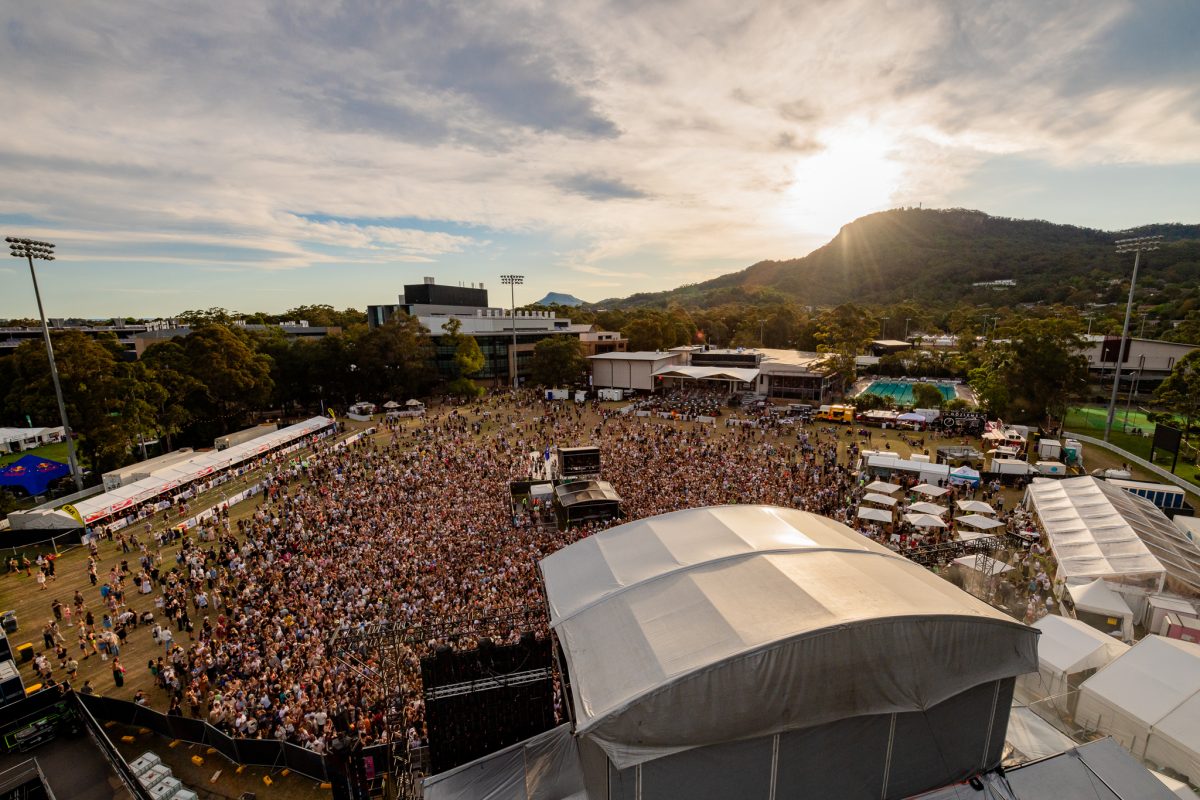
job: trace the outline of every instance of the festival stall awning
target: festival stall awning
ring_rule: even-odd
[[[904,515],[904,520],[915,527],[924,528],[944,528],[948,527],[946,522],[940,518],[931,514],[913,513],[908,513]]]
[[[968,525],[985,531],[997,528],[1003,528],[1005,524],[994,519],[977,514],[973,514],[962,516],[957,518],[958,524]]]
[[[858,507],[857,514],[858,518],[887,523],[892,522],[892,517],[891,512],[880,509],[867,507]]]
[[[955,503],[960,510],[976,514],[996,514],[995,510],[987,503],[981,501],[971,500],[960,500]]]
[[[983,574],[992,576],[1007,573],[1014,569],[1011,565],[994,559],[986,555],[979,554],[977,555],[968,555],[953,559],[953,563],[965,568],[977,571]]]
[[[949,492],[949,490],[945,488],[925,483],[923,483],[914,487],[914,491],[930,497],[939,497]]]
[[[893,498],[886,495],[875,493],[868,493],[863,498],[863,502],[869,502],[890,507],[895,505],[899,501],[895,498]]]
[[[921,501],[913,504],[909,507],[910,511],[919,513],[930,514],[939,516],[948,513],[949,508],[933,503]]]
[[[876,480],[866,485],[865,489],[869,492],[887,494],[892,494],[901,489],[901,486],[889,482]]]

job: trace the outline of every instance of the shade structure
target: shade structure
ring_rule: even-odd
[[[1192,782],[1200,781],[1200,644],[1151,635],[1082,683],[1075,719],[1081,727],[1111,736],[1136,755],[1189,777]]]
[[[401,404],[393,400],[389,400],[389,401],[383,404],[383,408],[388,409],[393,409],[400,408]]]
[[[733,382],[750,383],[757,380],[761,370],[754,368],[734,368],[668,365],[653,372],[653,376],[661,378],[667,377],[700,380],[729,381]]]
[[[899,491],[902,487],[896,484],[884,481],[880,481],[876,480],[866,485],[865,489],[869,492],[878,493],[889,495]]]
[[[930,514],[937,516],[946,514],[949,510],[947,507],[924,501],[911,504],[909,508],[911,512]]]
[[[66,464],[32,455],[26,455],[0,468],[0,486],[18,486],[31,495],[43,494],[54,480],[70,475],[70,467]]]
[[[957,518],[957,522],[961,525],[967,525],[985,531],[1005,527],[1005,524],[997,520],[977,514],[972,514],[963,516]]]
[[[898,420],[903,421],[925,423],[929,421],[923,415],[910,412],[898,415]]]
[[[868,493],[863,498],[863,502],[869,502],[890,507],[897,504],[897,499],[884,495],[876,493]]]
[[[551,618],[569,666],[576,732],[599,745],[619,770],[698,747],[745,740],[903,709],[927,709],[969,687],[1036,668],[1036,633],[912,562],[839,523],[811,513],[769,506],[724,506],[675,512],[622,525],[573,543],[540,561]]]
[[[1144,540],[1153,537],[1166,548],[1177,533],[1170,521],[1149,503],[1123,490],[1089,476],[1058,480],[1035,479],[1026,492],[1059,565],[1059,574],[1072,584],[1081,584],[1100,577],[1160,591],[1165,582],[1167,569]],[[1184,552],[1172,557],[1181,578],[1200,589],[1200,577]]]
[[[960,510],[976,514],[994,514],[997,512],[987,503],[982,501],[970,500],[957,500],[956,505]]]
[[[962,465],[950,472],[948,478],[951,483],[978,486],[981,479],[979,471],[968,465]]]
[[[948,527],[947,523],[939,517],[930,514],[916,513],[905,513],[904,520],[915,527],[922,528],[944,528]]]
[[[923,483],[914,487],[914,491],[930,497],[939,497],[947,493],[949,490],[945,488],[936,486],[927,483]]]
[[[887,523],[892,522],[892,512],[881,509],[866,507],[858,507],[857,514],[857,518]]]

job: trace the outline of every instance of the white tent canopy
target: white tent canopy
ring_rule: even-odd
[[[940,518],[931,514],[917,513],[905,513],[904,520],[915,527],[922,528],[944,528],[948,527],[946,522]]]
[[[930,514],[938,516],[946,514],[949,510],[949,508],[932,503],[923,501],[914,503],[909,507],[910,511],[918,513]]]
[[[652,374],[656,377],[667,377],[700,380],[714,380],[750,383],[756,380],[760,373],[759,369],[751,368],[710,367],[669,365],[656,370]]]
[[[980,529],[985,531],[997,528],[1003,528],[1005,524],[997,520],[976,514],[962,516],[957,518],[958,523]]]
[[[892,494],[901,489],[901,486],[889,482],[875,480],[865,486],[866,491],[874,493]]]
[[[693,748],[818,726],[840,719],[929,708],[971,687],[1036,668],[1034,632],[914,563],[830,519],[794,509],[746,505],[691,509],[627,523],[573,543],[540,561],[551,617],[570,670],[577,732],[601,746],[618,770]]]
[[[1118,495],[1133,498],[1130,494],[1089,476],[1058,480],[1035,479],[1026,492],[1047,536],[1050,547],[1059,565],[1059,574],[1072,585],[1103,577],[1161,591],[1166,575],[1163,564],[1155,557],[1114,503],[1127,506]]]
[[[1097,578],[1089,584],[1079,585],[1068,585],[1067,589],[1077,612],[1086,612],[1117,621],[1112,625],[1113,629],[1120,628],[1123,638],[1131,641],[1133,637],[1133,612],[1126,601],[1105,580]]]
[[[982,501],[972,500],[959,500],[955,503],[960,510],[977,514],[994,514],[997,512],[987,503]]]
[[[876,493],[867,493],[863,498],[863,502],[869,502],[890,507],[896,505],[897,499],[884,495]]]
[[[986,575],[993,576],[1002,574],[1014,570],[1011,565],[994,559],[985,555],[980,554],[963,556],[953,559],[952,563],[968,569],[974,570]]]
[[[892,522],[892,515],[890,511],[868,507],[858,507],[857,514],[858,518],[887,523]]]
[[[1050,698],[1052,706],[1061,711],[1072,711],[1074,704],[1068,693],[1078,686],[1078,673],[1101,669],[1130,649],[1127,645],[1081,621],[1056,615],[1047,615],[1033,624],[1041,633],[1039,640],[1039,672],[1020,676],[1017,681],[1016,696],[1028,703]]]
[[[1137,756],[1188,776],[1192,782],[1200,781],[1200,644],[1151,635],[1082,684],[1076,715],[1077,725],[1110,735]]]
[[[917,485],[913,489],[914,491],[930,497],[939,497],[947,493],[949,490],[945,488],[925,483]]]

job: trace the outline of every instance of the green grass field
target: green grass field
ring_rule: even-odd
[[[23,452],[4,455],[0,456],[0,466],[13,462],[26,455],[32,455],[67,464],[68,458],[67,446],[64,442],[44,446]]]
[[[1124,408],[1118,407],[1109,441],[1115,446],[1149,461],[1153,434],[1157,425],[1148,419],[1144,412],[1131,408],[1127,417]],[[1099,406],[1090,406],[1072,409],[1067,415],[1063,425],[1066,430],[1102,438],[1107,418],[1107,408]],[[1200,470],[1195,466],[1196,450],[1186,446],[1180,452],[1176,474],[1200,485]],[[1169,470],[1173,456],[1159,452],[1152,462]]]

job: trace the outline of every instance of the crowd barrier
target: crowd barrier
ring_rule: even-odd
[[[72,547],[81,544],[85,529],[80,527],[64,528],[38,528],[34,529],[10,530],[0,533],[0,548],[10,551],[15,555],[18,549],[44,545],[54,547]]]
[[[338,770],[331,766],[329,757],[297,745],[273,739],[249,739],[228,736],[203,720],[179,716],[170,716],[129,701],[94,695],[78,695],[79,700],[92,715],[100,719],[148,729],[159,735],[213,748],[234,763],[278,769],[286,768],[317,781],[328,781]],[[389,771],[389,749],[387,745],[377,745],[362,749],[362,756],[373,760],[374,772]]]

